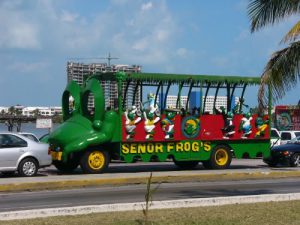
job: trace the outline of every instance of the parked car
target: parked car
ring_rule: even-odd
[[[300,131],[281,131],[280,133],[281,139],[280,144],[285,144],[289,141],[290,141],[295,138],[300,136]]]
[[[280,145],[281,144],[281,140],[280,133],[276,128],[271,128],[271,136],[270,134],[271,138],[271,147]]]
[[[0,133],[0,172],[8,174],[8,173],[13,174],[16,170],[20,176],[33,176],[37,174],[38,169],[43,167],[50,166],[52,162],[51,154],[50,153],[48,144],[37,142],[30,139],[20,134],[7,132],[8,133]]]
[[[39,142],[46,143],[48,143],[48,139],[50,134],[48,133],[43,135],[39,138]]]
[[[265,158],[263,159],[265,163],[266,163],[270,166],[275,166],[278,164],[285,164],[289,165],[293,167],[300,166],[300,136],[299,136],[285,144],[281,145],[271,148],[271,153],[269,158]]]
[[[21,132],[22,133],[18,133],[36,142],[39,142],[39,140],[35,135],[31,133],[27,133]]]

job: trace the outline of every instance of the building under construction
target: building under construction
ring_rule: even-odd
[[[90,76],[96,74],[99,72],[105,73],[106,72],[114,72],[121,71],[133,73],[141,72],[141,66],[135,65],[130,66],[128,65],[122,65],[118,64],[116,65],[112,65],[105,63],[89,63],[67,62],[67,78],[69,83],[72,80],[76,81],[81,87],[85,80]],[[102,81],[101,84],[104,92],[105,98],[105,108],[117,108],[117,98],[118,100],[117,86],[116,82],[110,81]],[[129,87],[127,93],[128,99],[132,99],[134,91],[134,85]],[[93,108],[93,98],[91,97],[89,102],[89,106]],[[130,106],[131,102],[126,102],[125,107]],[[136,95],[138,96],[140,94],[140,90],[137,90]],[[139,105],[138,100],[134,105]],[[125,89],[125,85],[123,85],[123,92]],[[137,96],[135,99],[139,99]]]

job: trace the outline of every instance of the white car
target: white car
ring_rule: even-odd
[[[0,132],[0,172],[8,174],[8,173],[13,174],[16,170],[20,176],[35,176],[39,168],[50,166],[52,162],[51,153],[50,153],[48,144],[46,144],[34,141],[20,134],[7,132],[8,133]]]
[[[280,133],[276,128],[271,128],[271,136],[270,134],[271,138],[270,139],[271,143],[271,147],[280,145],[281,144],[281,140]]]
[[[280,134],[281,140],[280,144],[285,144],[292,140],[293,139],[300,136],[300,131],[294,131],[290,130],[288,131],[281,131]]]

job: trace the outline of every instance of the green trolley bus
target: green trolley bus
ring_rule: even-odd
[[[81,87],[74,80],[68,84],[62,96],[63,122],[57,129],[50,134],[49,141],[53,162],[57,169],[63,172],[70,172],[80,165],[84,173],[103,173],[113,159],[122,160],[129,163],[139,160],[147,162],[172,160],[180,168],[191,169],[196,167],[200,161],[205,168],[216,169],[224,169],[229,167],[233,156],[239,158],[248,157],[253,158],[259,156],[269,157],[270,151],[270,111],[264,115],[253,112],[245,103],[245,93],[249,86],[258,86],[261,78],[253,77],[172,74],[110,72],[108,73],[97,73],[87,79]],[[218,103],[222,100],[222,106]]]

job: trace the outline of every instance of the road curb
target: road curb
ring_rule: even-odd
[[[39,209],[18,211],[8,212],[4,212],[0,213],[0,221],[7,220],[29,219],[36,218],[48,217],[53,216],[65,216],[85,214],[96,213],[112,212],[121,211],[128,211],[143,210],[145,207],[145,203],[141,202],[134,203],[109,204],[99,205],[82,206],[74,207],[54,208],[44,209]],[[244,204],[266,202],[275,202],[295,200],[300,200],[300,193],[290,193],[288,194],[274,194],[256,195],[240,196],[226,197],[208,198],[186,199],[181,200],[159,201],[153,201],[150,209],[158,209],[181,208],[197,207],[212,206],[217,206],[233,204]]]
[[[47,178],[38,181],[34,181],[34,179],[29,182],[24,181],[20,182],[16,181],[13,182],[1,183],[0,188],[0,192],[8,192],[31,191],[47,190],[66,189],[88,187],[113,186],[125,185],[138,184],[146,184],[149,175],[137,175],[133,177],[102,178],[96,177],[97,178],[92,177],[63,180],[62,178],[56,181],[48,181]],[[216,174],[208,173],[204,174],[168,175],[157,175],[154,171],[152,179],[152,183],[196,182],[207,181],[237,180],[262,179],[285,178],[300,177],[300,171],[281,171],[259,172],[250,172],[234,172],[214,173]]]

